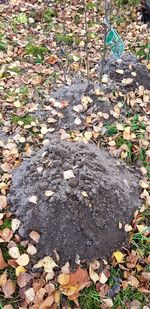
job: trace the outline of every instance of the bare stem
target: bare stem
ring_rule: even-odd
[[[87,76],[88,84],[89,82],[89,76],[90,78],[89,74],[90,76],[89,65],[89,56],[88,41],[88,26],[87,17],[87,13],[86,0],[83,0],[84,11],[84,15],[85,29],[85,46],[86,58],[86,62]]]

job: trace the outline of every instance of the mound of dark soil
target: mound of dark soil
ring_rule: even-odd
[[[50,143],[29,159],[25,159],[21,166],[15,171],[12,180],[12,185],[10,191],[10,201],[11,209],[23,223],[19,233],[27,237],[30,230],[36,230],[41,233],[41,237],[38,247],[38,254],[37,258],[47,255],[51,255],[55,248],[60,255],[62,262],[69,259],[73,262],[77,253],[81,258],[90,259],[97,257],[102,258],[107,257],[125,241],[125,231],[118,228],[119,222],[125,223],[129,223],[133,212],[140,204],[138,188],[138,178],[132,170],[128,168],[125,164],[108,156],[106,152],[93,145],[89,145],[67,142],[62,142],[55,137]],[[45,196],[45,191],[53,191],[53,195],[50,197]],[[37,204],[35,204],[30,201],[31,196],[36,196]],[[70,180],[65,178],[71,176]],[[63,173],[70,170],[71,172]]]

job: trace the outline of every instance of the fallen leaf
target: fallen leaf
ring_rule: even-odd
[[[49,273],[49,272],[53,271],[53,268],[57,267],[57,265],[53,259],[51,258],[53,257],[47,256],[42,259],[38,261],[39,262],[32,267],[36,269],[37,268],[39,268],[44,267],[44,271]]]
[[[6,305],[5,306],[4,304],[3,309],[13,309],[13,306],[10,304]]]
[[[7,280],[7,274],[8,276],[7,271],[4,271],[2,275],[0,275],[0,287],[5,284],[6,284]]]
[[[6,283],[3,285],[2,286],[2,290],[4,294],[5,298],[9,298],[14,294],[16,287],[15,283],[10,279],[8,279]]]
[[[128,224],[127,223],[124,227],[124,231],[127,232],[133,231],[132,230],[132,226]]]
[[[112,308],[114,304],[113,303],[112,299],[108,298],[104,298],[106,299],[101,300],[106,304],[107,308]]]
[[[82,191],[81,193],[83,197],[88,197],[88,195],[86,191]]]
[[[4,259],[1,248],[0,250],[0,270],[2,270],[7,267],[7,265]]]
[[[90,262],[89,271],[89,275],[90,279],[94,282],[95,285],[98,280],[99,282],[99,276],[93,269],[91,265],[91,264]]]
[[[38,243],[40,239],[40,234],[36,231],[32,231],[29,235],[32,240],[34,240],[34,242]]]
[[[48,191],[45,191],[45,196],[50,197],[56,193],[50,190],[46,190]]]
[[[27,252],[27,253],[31,255],[35,255],[37,253],[37,249],[36,249],[34,245],[33,247],[33,245],[29,243],[28,245]]]
[[[67,170],[68,171],[64,171],[63,175],[65,177],[63,178],[67,180],[71,178],[75,178],[75,177],[72,170]]]
[[[18,266],[15,270],[16,276],[17,277],[21,274],[19,273],[26,272],[26,269],[22,266]]]
[[[21,223],[20,220],[19,220],[15,218],[16,219],[12,219],[11,226],[13,232],[16,232],[14,231],[18,230],[19,227]]]
[[[20,273],[17,279],[17,283],[20,288],[22,288],[26,286],[31,280],[33,277],[29,274],[25,272],[20,272]]]
[[[2,195],[0,195],[0,210],[1,210],[7,206],[7,201],[6,196]]]
[[[124,261],[124,255],[121,253],[123,252],[117,251],[113,253],[113,255],[115,258],[118,264],[119,263],[123,263]]]
[[[59,278],[57,279],[59,284],[63,286],[64,285],[68,284],[68,283],[70,279],[70,275],[68,274],[61,274],[57,277]]]
[[[24,253],[25,254],[20,255],[18,259],[16,261],[19,266],[27,266],[29,262],[29,256],[28,255]]]
[[[25,299],[28,304],[29,304],[34,301],[35,296],[35,292],[33,288],[29,288],[29,289],[25,291]]]
[[[90,131],[86,131],[84,134],[85,139],[88,141],[92,138],[92,132]]]
[[[136,288],[139,286],[139,281],[135,276],[131,275],[128,277],[128,283],[132,286]]]
[[[102,271],[99,277],[99,280],[101,284],[105,284],[106,283],[108,279],[106,275],[105,275],[103,271]]]
[[[34,195],[29,198],[29,202],[34,203],[32,204],[37,204],[37,196]]]
[[[16,246],[9,248],[9,252],[8,250],[10,256],[15,259],[18,259],[20,255],[20,254],[19,250],[17,246]]]
[[[54,300],[54,296],[52,295],[51,295],[47,297],[40,305],[38,309],[49,309],[52,304],[53,304]]]
[[[124,78],[122,81],[123,86],[124,85],[128,85],[132,83],[133,82],[133,78]]]

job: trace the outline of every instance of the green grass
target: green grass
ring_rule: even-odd
[[[150,251],[150,237],[144,236],[143,233],[139,232],[138,232],[134,234],[132,240],[131,244],[132,244],[133,249],[135,249],[139,252],[142,257],[144,257],[148,255]],[[144,230],[146,231],[150,231],[150,227],[149,227]]]
[[[80,298],[79,296],[80,309],[99,309],[101,303],[99,294],[96,290],[94,286],[93,286],[91,287],[90,287],[86,289],[84,289],[81,293]]]
[[[11,229],[11,222],[12,220],[8,218],[6,220],[5,218],[2,225],[0,225],[0,230],[4,230],[2,229],[7,228]]]
[[[6,51],[7,50],[7,46],[5,36],[2,34],[0,34],[0,51]]]
[[[118,131],[115,125],[113,124],[107,124],[109,125],[105,125],[105,128],[108,130],[106,132],[107,136],[112,136],[118,133]]]
[[[116,296],[113,301],[114,303],[114,307],[113,305],[112,309],[117,309],[117,307],[121,306],[122,309],[126,309],[127,308],[126,303],[128,302],[132,302],[133,300],[137,300],[142,303],[140,304],[143,306],[145,303],[146,305],[146,296],[142,293],[138,291],[130,286],[125,289],[122,289]]]
[[[64,35],[60,33],[57,33],[55,36],[55,38],[58,44],[59,42],[60,44],[63,43],[69,46],[72,46],[74,42],[74,40],[72,34],[70,35]]]
[[[42,16],[42,18],[44,22],[49,23],[54,19],[52,18],[57,16],[57,15],[56,11],[53,10],[49,8],[45,10],[44,9]]]
[[[26,55],[32,56],[32,57],[36,58],[35,61],[36,59],[36,63],[41,63],[43,61],[44,57],[46,54],[48,50],[47,47],[46,47],[42,45],[37,46],[37,45],[29,43],[28,43],[25,48],[25,51]]]
[[[29,125],[33,120],[34,122],[34,118],[27,114],[23,116],[19,116],[14,114],[12,116],[11,114],[10,120],[12,123],[17,124],[18,124],[19,121],[21,121],[25,124],[23,125]]]

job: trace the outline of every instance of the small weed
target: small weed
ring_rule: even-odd
[[[18,242],[17,246],[19,250],[20,254],[26,253],[25,252],[25,247],[24,247],[20,244]]]
[[[57,33],[55,36],[55,38],[58,44],[59,43],[63,43],[69,46],[72,46],[74,42],[74,40],[71,32],[71,35],[64,35],[60,33]]]
[[[144,257],[148,255],[150,251],[150,237],[147,237],[142,234],[144,233],[138,232],[133,235],[132,242],[131,241],[133,249],[137,249],[140,254],[140,255]],[[146,230],[150,230],[150,226],[149,228],[144,229]]]
[[[43,18],[44,22],[48,23],[52,21],[53,17],[56,17],[57,15],[57,13],[53,10],[49,8],[45,10],[44,11],[42,15],[42,20]]]
[[[36,58],[36,62],[38,62],[38,63],[44,59],[44,57],[48,50],[47,47],[41,45],[39,46],[34,45],[29,43],[29,44],[26,45],[25,50],[26,54],[32,56]]]
[[[109,281],[108,280],[110,287],[113,287],[115,285],[119,282],[119,278],[121,280],[122,277],[122,273],[121,269],[113,267],[111,267]]]
[[[31,116],[27,114],[23,116],[20,116],[13,114],[10,119],[12,123],[17,124],[18,124],[19,121],[21,121],[25,124],[23,125],[28,125],[34,120]]]
[[[126,309],[127,308],[126,304],[128,303],[126,302],[130,302],[134,300],[138,300],[142,305],[146,304],[146,296],[144,294],[129,286],[125,289],[123,289],[115,296],[114,301],[113,299],[114,304],[112,308],[113,309],[118,309],[116,308],[121,307],[122,309]]]
[[[116,126],[112,124],[107,124],[109,125],[105,125],[105,128],[108,130],[106,132],[107,136],[112,136],[116,134],[117,134],[118,131],[117,130]]]
[[[28,22],[26,14],[22,13],[21,12],[18,16],[13,18],[12,23],[12,28],[15,33],[17,30],[17,25],[22,25],[27,26],[27,22]]]
[[[0,225],[0,230],[4,230],[2,229],[7,228],[11,229],[11,219],[8,218],[4,220],[2,225]]]
[[[0,34],[0,51],[6,51],[7,47],[5,36],[2,34]]]
[[[91,287],[86,289],[84,289],[81,293],[81,294],[79,298],[80,308],[83,309],[99,309],[101,303],[99,294],[96,290],[94,286]]]
[[[10,256],[8,252],[8,249],[4,243],[1,243],[1,247],[0,245],[4,259],[6,262],[10,259]]]

